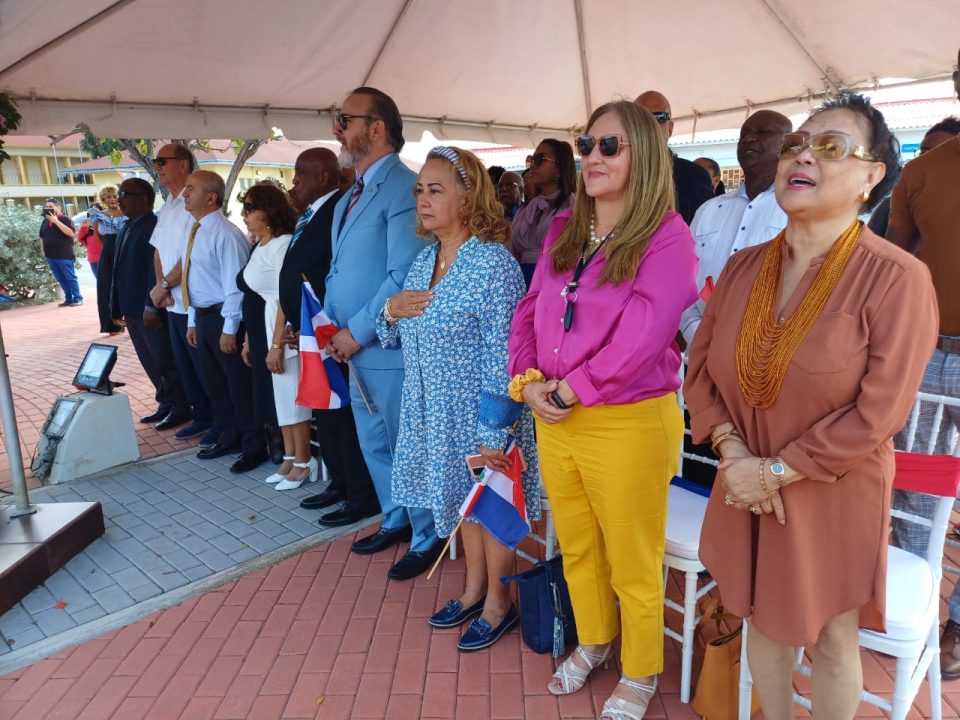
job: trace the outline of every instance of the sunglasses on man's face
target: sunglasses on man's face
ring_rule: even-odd
[[[176,161],[182,158],[170,157],[157,157],[152,160],[154,167],[163,167],[167,162],[171,162]]]
[[[526,156],[526,165],[528,168],[533,167],[538,167],[545,162],[552,162],[556,164],[557,160],[546,156],[544,153],[534,153],[536,154]]]
[[[128,197],[139,196],[143,196],[145,193],[133,191],[125,191],[121,190],[118,194],[118,198],[122,199]]]
[[[663,111],[655,111],[651,113],[658,124],[664,124],[670,120],[670,116],[669,112]]]
[[[336,114],[335,121],[338,127],[343,131],[347,130],[350,121],[356,119],[364,119],[372,121],[378,119],[377,117],[369,114],[347,114],[341,112]]]
[[[805,149],[809,148],[814,157],[820,160],[841,160],[851,156],[864,161],[878,161],[878,158],[872,155],[862,146],[855,144],[852,137],[846,133],[837,131],[822,133],[812,136],[805,132],[798,132],[788,133],[783,136],[780,147],[780,158],[787,158],[799,156]]]
[[[629,146],[629,143],[623,141],[622,136],[615,134],[607,134],[597,138],[591,135],[584,134],[577,137],[576,142],[577,151],[583,159],[588,157],[597,146],[602,157],[613,157],[618,156],[624,146]]]

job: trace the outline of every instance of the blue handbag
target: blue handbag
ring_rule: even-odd
[[[558,555],[551,559],[536,563],[532,569],[523,573],[501,578],[502,584],[506,585],[515,580],[518,587],[521,636],[524,641],[534,652],[541,653],[551,652],[554,657],[562,656],[566,644],[577,642],[576,627],[568,589],[563,573],[562,557]]]

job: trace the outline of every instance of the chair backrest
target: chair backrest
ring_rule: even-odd
[[[716,467],[720,464],[716,459],[688,451],[684,449],[685,443],[681,445],[678,474],[682,477],[683,475],[684,462],[687,461],[697,462]],[[688,357],[686,353],[682,353],[681,358],[681,365],[678,373],[681,381],[681,385],[677,393],[678,401],[681,410],[686,413],[687,408],[683,394],[683,382],[688,362]],[[687,423],[685,421],[684,433],[685,437],[692,438],[692,432]]]
[[[893,484],[894,489],[925,493],[939,498],[933,517],[929,519],[893,508],[890,515],[931,529],[925,557],[939,580],[942,574],[941,564],[946,533],[960,483],[960,444],[956,427],[952,424],[944,429],[944,416],[947,408],[957,408],[960,412],[960,399],[920,392],[917,396],[906,427],[899,437],[899,443],[907,450],[896,452],[896,473]],[[938,449],[951,454],[933,454]],[[917,437],[920,429],[925,437]],[[918,441],[923,447],[917,447]]]

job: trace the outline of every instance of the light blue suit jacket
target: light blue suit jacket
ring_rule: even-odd
[[[333,256],[326,282],[325,311],[339,328],[347,327],[363,348],[351,358],[356,367],[374,369],[403,369],[403,358],[399,348],[386,349],[381,346],[374,326],[387,298],[400,291],[412,261],[424,245],[415,232],[416,218],[413,191],[417,175],[401,163],[398,155],[392,154],[382,163],[340,229],[341,220],[350,201],[352,190],[347,190],[336,206],[333,218]]]

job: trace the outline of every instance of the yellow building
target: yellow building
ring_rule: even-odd
[[[74,214],[86,208],[90,197],[95,194],[97,186],[93,177],[86,173],[67,172],[90,157],[80,149],[78,142],[83,135],[75,134],[53,143],[48,136],[24,136],[8,135],[4,137],[4,149],[11,157],[0,162],[0,202],[10,206],[40,207],[48,197],[58,198],[63,203],[68,214]]]

